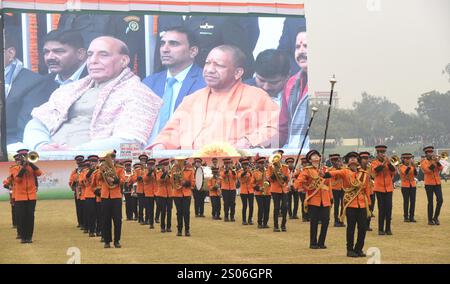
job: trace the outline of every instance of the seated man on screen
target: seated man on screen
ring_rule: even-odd
[[[184,98],[182,102],[164,128],[149,147],[155,149],[196,149],[213,142],[227,142],[236,147],[245,148],[258,145],[265,146],[276,144],[278,137],[278,123],[279,107],[270,98],[267,93],[258,88],[247,85],[241,82],[244,71],[245,55],[239,48],[229,45],[221,45],[211,50],[206,60],[203,72],[203,76],[207,86]]]
[[[300,69],[300,71],[291,77],[287,82],[282,99],[282,104],[281,108],[279,129],[280,133],[280,145],[283,145],[288,148],[300,148],[305,135],[309,120],[309,108],[308,85],[308,77],[307,72],[308,68],[307,59],[307,34],[300,29],[296,39],[295,59]],[[305,142],[305,152],[309,147],[308,137]]]
[[[151,132],[161,105],[163,101],[140,81],[138,77],[127,67],[130,59],[127,45],[116,38],[106,36],[94,39],[89,46],[88,53],[87,66],[89,75],[81,80],[62,86],[53,93],[48,101],[32,111],[32,119],[26,126],[24,136],[24,143],[33,149],[43,151],[74,150],[102,150],[119,147],[120,143],[138,143],[145,144]]]

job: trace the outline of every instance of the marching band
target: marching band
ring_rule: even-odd
[[[242,199],[242,225],[253,225],[254,198],[257,204],[257,229],[269,228],[271,200],[273,200],[273,232],[287,232],[287,214],[292,219],[298,219],[297,210],[301,210],[303,222],[310,222],[310,249],[326,249],[326,239],[331,210],[333,206],[334,227],[346,227],[347,257],[364,257],[363,248],[367,231],[371,231],[370,224],[376,201],[378,209],[378,235],[392,235],[392,197],[394,189],[394,176],[399,174],[403,199],[404,222],[415,223],[416,181],[420,169],[424,174],[424,183],[428,201],[428,225],[440,225],[439,216],[443,201],[440,174],[443,167],[432,146],[424,147],[425,158],[419,163],[414,161],[412,153],[403,153],[400,158],[387,156],[387,145],[377,145],[375,158],[368,152],[349,152],[343,158],[338,154],[329,154],[329,167],[323,165],[321,154],[313,149],[304,156],[299,156],[300,163],[296,168],[292,157],[283,158],[283,150],[276,151],[268,158],[259,156],[242,158],[235,164],[231,158],[213,158],[210,166],[197,157],[192,166],[184,156],[171,159],[150,159],[145,153],[138,157],[140,162],[133,165],[131,160],[117,161],[115,151],[100,156],[92,155],[86,159],[80,155],[74,157],[77,167],[70,174],[69,185],[74,194],[76,217],[79,228],[90,237],[100,237],[106,249],[112,241],[116,248],[121,248],[122,204],[125,199],[126,221],[136,221],[153,229],[155,218],[155,202],[158,207],[161,233],[171,232],[172,208],[175,203],[177,220],[177,235],[191,236],[190,219],[191,196],[195,198],[195,215],[204,217],[204,202],[207,195],[211,203],[213,220],[221,220],[221,199],[223,198],[224,222],[235,221],[236,194]],[[35,164],[38,158],[37,153],[22,149],[14,156],[16,164],[10,167],[9,174],[3,182],[5,188],[11,191],[12,222],[17,228],[17,236],[23,244],[32,242],[37,185],[37,178],[42,172]],[[200,167],[202,183],[198,184],[197,171]],[[354,236],[357,228],[357,239],[355,245]],[[437,199],[435,207],[433,197]]]

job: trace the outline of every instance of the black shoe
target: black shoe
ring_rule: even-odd
[[[386,230],[386,235],[393,235],[392,231],[390,230]]]
[[[387,234],[383,231],[379,230],[378,233],[378,235],[384,235]]]
[[[347,257],[358,257],[358,253],[356,253],[356,252],[352,250],[348,250],[347,253]]]
[[[283,227],[282,225],[281,230],[283,232],[287,232],[287,231],[286,227]]]
[[[251,219],[250,221],[249,219],[248,224],[249,225],[254,225],[254,224]]]
[[[289,219],[293,219],[293,216],[289,216]]]
[[[404,218],[404,222],[409,222],[411,221],[407,218]]]
[[[167,227],[166,232],[172,232],[172,231],[169,227],[168,229]]]
[[[80,228],[82,226],[78,225],[77,224],[76,228]]]
[[[278,227],[274,227],[273,231],[276,232],[281,232],[279,228]]]
[[[323,245],[319,245],[319,249],[327,249],[327,246]]]
[[[96,232],[96,236],[99,237],[101,237],[102,234],[100,232]]]
[[[230,220],[231,222],[235,222],[235,218],[231,218]]]
[[[100,241],[101,242],[105,242],[104,238],[102,237]]]
[[[263,225],[264,230],[265,229],[270,228],[270,225],[269,227],[266,223],[265,225]]]
[[[18,235],[17,234],[16,239],[21,239],[21,237],[22,236]]]
[[[150,224],[149,221],[145,221],[144,224],[145,225],[149,225]]]
[[[225,217],[224,220],[224,222],[229,222],[229,218],[227,217]]]
[[[217,215],[216,220],[222,220],[222,219],[219,215],[218,217]]]
[[[119,241],[115,242],[114,243],[114,247],[117,248],[121,248],[121,245]]]
[[[132,221],[132,218],[126,218],[126,221]]]
[[[257,228],[260,229],[262,229],[264,227],[260,224],[258,224]]]
[[[196,219],[198,217],[200,216],[197,214],[195,214]]]
[[[21,239],[21,243],[23,244],[27,243],[27,240],[23,239]]]
[[[428,225],[435,225],[434,221],[433,220],[429,220],[428,223]]]
[[[182,232],[178,231],[176,236],[182,236]]]
[[[346,226],[343,222],[339,222],[341,228],[342,227],[346,227]]]
[[[412,223],[418,222],[413,218],[415,217],[411,217],[409,220],[409,222],[413,222]]]
[[[155,223],[160,223],[159,219],[155,219]]]
[[[135,217],[134,219],[133,217],[133,221],[137,221],[139,219]]]
[[[338,222],[334,222],[334,227],[340,227],[340,223]]]
[[[152,223],[149,228],[152,229],[154,229],[154,225]]]
[[[366,254],[362,251],[357,251],[356,254],[357,252],[357,257],[366,257]]]
[[[89,233],[89,231],[90,230],[86,229],[82,232],[86,234],[87,233]]]
[[[248,225],[248,223],[244,221],[243,223],[242,221],[242,225]]]
[[[368,226],[367,231],[373,231],[373,230],[370,226],[369,228]]]
[[[166,231],[163,227],[161,230],[161,233],[165,233]]]
[[[306,218],[302,218],[302,222],[307,222],[310,221]]]
[[[89,237],[94,237],[97,236],[93,233],[89,233]]]
[[[299,219],[299,217],[295,215],[295,217],[294,215],[292,219]]]
[[[440,223],[438,219],[439,218],[435,218],[433,219],[435,224],[436,225],[440,225]]]
[[[186,231],[185,234],[186,237],[190,237],[191,235],[189,231]]]
[[[105,243],[104,246],[104,248],[111,248],[110,243]]]
[[[205,216],[206,215],[202,214],[198,217],[204,218]]]
[[[310,249],[319,249],[319,246],[317,245],[310,245]]]

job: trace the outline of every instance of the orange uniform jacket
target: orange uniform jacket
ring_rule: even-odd
[[[192,189],[195,183],[194,171],[193,170],[189,168],[185,168],[183,172],[182,173],[182,177],[179,188],[174,188],[173,195],[175,197],[188,197],[192,196]],[[186,182],[189,182],[191,186],[187,187],[183,185]]]
[[[14,195],[15,201],[36,200],[36,191],[35,176],[40,176],[43,172],[39,169],[34,171],[29,165],[25,166],[26,171],[20,178],[18,175],[22,167],[17,165],[10,168],[10,174],[13,178],[14,190]]]
[[[270,192],[273,193],[286,193],[289,191],[288,184],[289,174],[289,170],[287,166],[285,165],[281,165],[281,171],[283,176],[282,179],[284,179],[284,185],[281,185],[277,180],[273,181],[271,177],[274,172],[273,168],[274,167],[270,166],[266,169],[266,178],[268,178],[270,183]]]
[[[443,166],[439,164],[435,166],[433,170],[430,169],[431,164],[432,166],[432,161],[430,161],[426,159],[424,159],[420,164],[421,169],[424,173],[424,184],[427,185],[440,185],[441,183],[439,172],[443,169]]]
[[[410,167],[407,166],[402,164],[399,168],[401,180],[401,187],[405,187],[407,188],[414,187],[415,189],[416,185],[415,176],[417,173],[417,171],[414,166]]]
[[[73,187],[74,182],[78,182],[78,178],[79,174],[77,173],[77,169],[76,169],[71,172],[69,180],[69,185],[72,190],[75,194],[76,199],[78,199],[80,198],[79,187],[77,186],[74,191]]]
[[[155,196],[155,192],[157,189],[156,169],[155,167],[152,171],[150,178],[146,173],[143,177],[142,175],[143,180],[144,196],[147,197],[153,197]]]
[[[229,169],[227,174],[225,173],[225,169],[222,169],[220,172],[220,177],[222,178],[222,182],[221,185],[222,185],[221,189],[224,190],[236,190],[236,184],[238,176],[237,173],[234,176],[231,169]]]
[[[209,191],[209,196],[211,197],[215,197],[219,196],[219,192],[218,189],[214,189],[214,186],[217,185],[220,190],[221,178],[219,177],[217,178],[213,178],[209,179],[207,183],[207,187]]]
[[[100,174],[100,172],[97,168],[93,173],[91,177],[91,186],[94,191],[94,192],[98,189],[102,190],[101,189],[103,180],[98,177]],[[99,203],[101,202],[101,194],[100,196],[96,196],[96,202]]]
[[[306,192],[306,198],[310,198],[307,203],[308,205],[319,206],[322,204],[325,208],[331,206],[332,194],[331,190],[329,189],[329,185],[326,181],[319,177],[322,180],[323,186],[319,190],[314,196],[310,197],[317,189],[311,186],[315,178],[319,176],[319,171],[315,167],[309,166],[303,169],[300,175],[300,181]]]
[[[269,196],[271,195],[270,190],[271,189],[266,189],[266,191],[264,195],[263,193],[263,186],[264,180],[265,171],[262,171],[258,169],[255,169],[252,174],[253,175],[253,179],[252,180],[253,186],[259,186],[260,190],[254,191],[255,196],[260,196],[265,195]],[[267,177],[266,175],[266,179],[267,181]]]
[[[10,198],[11,200],[9,201],[14,201],[14,192],[13,179],[11,175],[10,175],[5,179],[3,180],[3,184],[4,186],[8,186],[8,188],[10,191]]]
[[[382,161],[381,163],[378,159],[375,159],[371,164],[371,173],[375,175],[374,184],[374,189],[372,189],[376,192],[393,192],[393,180],[395,173],[395,167],[393,170],[389,168],[389,164],[385,164],[385,165],[382,170],[383,171],[377,172],[376,170],[378,166],[382,165]]]
[[[330,179],[331,189],[334,190],[342,190],[343,186],[343,181],[341,177],[335,176]],[[331,171],[333,171],[340,170],[334,167],[332,167],[328,170]]]
[[[109,188],[109,187],[106,181],[104,181],[102,174],[101,175],[100,170],[96,171],[95,178],[93,178],[93,187],[96,188],[100,186],[101,190],[101,198],[104,199],[115,199],[122,198],[121,188],[121,184],[123,184],[125,180],[124,171],[123,167],[117,166],[116,167],[116,174],[119,179],[119,184],[116,184],[113,188]]]
[[[362,183],[362,190],[358,189],[360,192],[356,198],[347,206],[350,208],[366,208],[366,199],[367,201],[367,205],[370,205],[370,190],[369,181],[370,177],[368,172],[361,169],[359,169],[356,173],[349,169],[342,169],[338,170],[330,170],[329,172],[333,178],[340,178],[343,184],[343,188],[352,188],[351,184],[357,179]]]
[[[168,198],[173,196],[173,187],[172,182],[169,175],[167,174],[164,179],[162,178],[163,172],[164,171],[158,171],[157,174],[157,190],[154,194],[158,197],[163,197]]]
[[[81,172],[79,176],[78,177],[78,183],[80,187],[81,191],[80,201],[81,200],[85,200],[86,196],[86,188],[87,184],[85,182],[87,172],[88,174],[88,169],[86,168],[84,168]]]
[[[297,169],[295,173],[293,178],[294,178],[293,184],[295,189],[299,192],[303,192],[304,191],[300,177],[302,171],[299,169]]]
[[[144,192],[144,185],[143,181],[136,181],[137,185],[136,192],[140,194],[143,194]],[[135,170],[136,178],[140,176],[141,177],[143,178],[144,170],[141,168],[140,170],[139,168]]]
[[[252,179],[252,174],[250,170],[247,170],[247,171],[243,178],[242,175],[244,171],[245,170],[241,169],[237,171],[238,178],[240,182],[240,194],[254,194],[253,184]]]
[[[87,179],[87,175],[89,171],[89,169],[86,169],[85,171],[84,169],[80,175],[80,181],[84,186],[84,197],[87,198],[94,198],[96,197],[94,192],[95,188],[92,187],[92,183],[91,182],[93,174],[88,178]]]

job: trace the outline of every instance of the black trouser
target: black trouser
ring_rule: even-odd
[[[428,204],[427,209],[428,215],[428,220],[430,221],[435,218],[439,218],[440,212],[443,202],[443,198],[441,185],[425,185],[425,188],[427,196]],[[433,217],[433,202],[434,204],[433,197],[433,192],[436,196],[436,208]]]
[[[306,193],[304,192],[300,192],[299,194],[301,202],[302,219],[309,219],[309,213],[307,212],[305,212],[304,207],[304,202],[306,198]]]
[[[21,240],[31,240],[33,235],[34,229],[34,220],[35,216],[34,216],[36,204],[36,200],[29,200],[25,201],[16,201],[16,211],[18,224]]]
[[[329,223],[330,207],[317,206],[309,205],[309,215],[311,219],[310,224],[310,245],[317,245],[321,246],[325,245],[326,236]],[[318,241],[317,242],[318,222],[321,221],[321,229]]]
[[[76,197],[76,193],[74,193],[75,202],[75,206],[77,219],[78,226],[82,227],[83,225],[82,211],[81,206],[81,200],[77,199]]]
[[[373,212],[375,205],[375,194],[371,194],[370,197],[371,203],[369,207],[370,210],[373,214]],[[367,228],[370,228],[370,224],[372,217],[369,217],[367,221]]]
[[[144,221],[144,211],[145,201],[145,197],[143,193],[138,193],[138,222],[143,223]]]
[[[154,224],[154,205],[155,201],[154,197],[145,197],[144,201],[145,213],[145,222],[149,222],[150,226]]]
[[[249,211],[248,218],[248,222],[252,221],[254,204],[254,194],[240,194],[240,195],[242,202],[242,218],[243,222],[247,222],[246,214],[247,210],[247,204],[248,206]]]
[[[156,204],[155,208],[156,206],[155,213],[155,217],[154,219],[159,221],[160,219],[161,214],[161,210],[160,205],[157,199],[159,198],[155,196],[155,206]]]
[[[221,205],[221,197],[219,196],[211,196],[210,199],[211,199],[212,211],[212,216],[215,217],[220,217]]]
[[[173,197],[177,212],[177,226],[178,232],[181,232],[183,228],[183,220],[184,222],[185,231],[189,231],[190,229],[190,207],[191,199],[190,195],[185,197]]]
[[[92,234],[96,232],[96,217],[97,219],[96,212],[96,199],[94,198],[86,198],[85,203],[85,213],[87,217],[86,229],[88,229],[90,234],[91,232]]]
[[[298,213],[299,199],[299,192],[295,190],[293,191],[289,191],[288,196],[288,200],[289,212],[288,212],[290,217],[296,217]],[[293,204],[293,209],[292,206],[292,202]],[[293,199],[293,203],[292,201]]]
[[[17,218],[16,213],[15,204],[11,204],[11,210],[12,222],[12,226],[15,227],[17,226]]]
[[[416,192],[416,187],[411,187],[409,188],[403,187],[401,188],[403,199],[404,219],[413,219],[415,210]]]
[[[274,204],[273,219],[274,217],[274,228],[278,228],[278,218],[280,210],[281,207],[281,210],[282,220],[281,227],[285,227],[286,226],[287,218],[288,196],[288,194],[284,193],[276,193],[272,192],[272,196]]]
[[[196,216],[203,215],[204,215],[204,201],[207,195],[207,191],[199,190],[195,190],[193,191],[194,199],[194,208],[195,214]]]
[[[86,229],[87,225],[85,221],[86,221],[85,216],[85,200],[79,200],[79,209],[81,221],[81,227],[84,229]]]
[[[332,190],[333,197],[334,201],[334,222],[338,224],[339,220],[340,211],[339,211],[343,197],[343,190],[341,189],[337,190]]]
[[[258,206],[258,225],[267,225],[268,223],[270,211],[271,196],[269,195],[258,195],[257,194],[256,199]]]
[[[122,198],[108,199],[102,199],[102,212],[104,216],[103,235],[106,244],[112,242],[112,221],[114,224],[114,242],[119,242],[121,237],[122,215]]]
[[[347,250],[351,251],[353,250],[357,252],[362,251],[364,244],[367,228],[367,213],[365,208],[346,208],[347,228],[347,232],[346,236],[347,242]],[[356,224],[358,229],[356,246],[354,244],[354,236]]]
[[[230,216],[231,219],[233,219],[235,215],[235,210],[236,190],[222,190],[223,199],[224,205],[224,217],[227,218]]]
[[[392,192],[376,192],[377,201],[378,207],[378,230],[381,231],[390,231],[391,229],[392,204]]]
[[[96,202],[95,206],[96,216],[96,232],[97,234],[101,234],[102,233],[104,218],[103,220],[102,207],[102,203],[100,202]]]
[[[157,199],[158,208],[160,209],[160,216],[161,218],[160,223],[161,229],[169,229],[171,228],[172,208],[172,198],[170,197],[156,197]],[[166,223],[166,217],[167,219],[167,226]]]
[[[133,218],[133,199],[136,199],[131,197],[131,193],[124,193],[125,201],[125,208],[126,216],[127,220],[132,220]]]
[[[83,200],[82,199],[83,209],[83,218],[84,228],[85,230],[89,230],[89,225],[88,220],[89,222],[88,210],[87,199]]]

